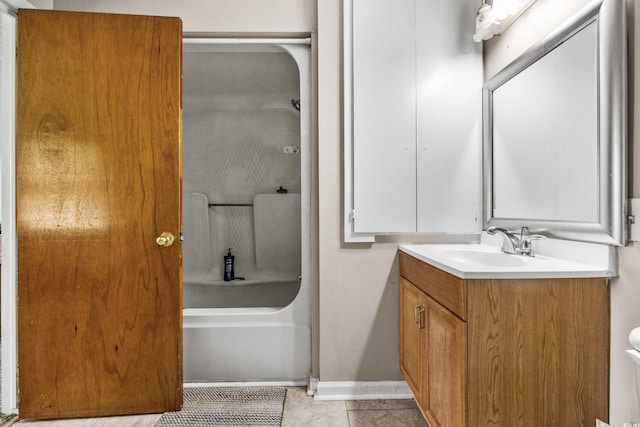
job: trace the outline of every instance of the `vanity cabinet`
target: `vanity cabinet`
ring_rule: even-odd
[[[517,279],[462,279],[400,251],[400,355],[401,369],[425,417],[432,426],[549,426],[553,425],[572,426],[595,425],[595,420],[608,421],[609,293],[607,278]]]

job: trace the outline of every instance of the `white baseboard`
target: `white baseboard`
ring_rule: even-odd
[[[317,387],[319,380],[318,378],[310,377],[309,380],[307,388],[307,395],[310,396],[314,396],[317,390]]]
[[[293,380],[291,381],[250,381],[228,382],[187,382],[183,384],[183,388],[222,387],[303,387],[308,385],[308,380]]]
[[[325,381],[317,381],[314,396],[314,400],[362,400],[385,399],[412,399],[413,395],[406,381],[341,381],[337,382]]]
[[[184,384],[184,388],[195,387],[219,387],[242,386],[302,386],[307,385],[307,394],[314,397],[315,400],[363,400],[386,399],[412,399],[413,395],[406,381],[321,381],[316,378],[309,378],[308,380],[296,381],[264,382],[223,382],[201,383],[193,382]]]

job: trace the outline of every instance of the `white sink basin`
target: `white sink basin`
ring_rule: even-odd
[[[522,256],[506,254],[502,252],[492,252],[468,248],[463,249],[452,249],[441,251],[440,253],[453,261],[462,263],[471,264],[478,266],[507,267],[523,267],[533,261]]]
[[[579,277],[612,277],[612,272],[605,266],[584,264],[551,257],[539,256],[532,257],[502,253],[499,247],[479,244],[430,244],[428,245],[400,245],[400,250],[430,264],[461,278],[556,278]]]

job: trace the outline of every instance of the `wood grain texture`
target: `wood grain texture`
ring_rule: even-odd
[[[179,236],[181,226],[181,21],[169,18],[31,10],[20,10],[18,32],[16,177],[18,252],[18,325],[19,413],[22,418],[51,418],[161,412],[178,409],[182,402],[182,321],[181,244],[160,248],[154,239],[165,230]]]
[[[415,321],[415,311],[417,306],[423,305],[424,294],[420,290],[405,279],[401,277],[400,282],[400,366],[406,380],[413,392],[415,400],[419,404],[423,403],[422,391],[424,386],[423,381],[423,368],[424,329],[420,327],[420,323]]]
[[[466,281],[450,274],[413,257],[403,252],[399,252],[401,275],[463,320],[466,320],[467,313],[466,288]]]
[[[466,420],[467,342],[467,324],[447,309],[431,298],[425,296],[426,304],[426,332],[424,366],[426,386],[424,390],[425,414],[431,426],[463,426]]]
[[[418,404],[431,426],[468,426],[472,427],[517,426],[592,426],[597,418],[607,422],[609,401],[609,289],[607,278],[488,280],[451,280],[450,275],[401,252],[400,274],[403,292],[414,284],[410,303],[417,299],[426,306],[426,334],[415,341],[423,343],[423,349],[403,342],[401,352],[404,361],[411,360],[419,354],[423,362],[421,380],[414,379],[419,369],[414,368],[409,383],[423,383]],[[451,309],[451,295],[460,295],[466,306],[467,322],[462,321]],[[401,324],[410,323],[405,317],[413,318],[413,313],[403,309]],[[441,304],[433,295],[443,295],[448,306]],[[458,289],[452,293],[445,291],[447,286]],[[420,295],[420,291],[432,296]]]
[[[469,312],[468,332],[469,366],[469,423],[476,426],[594,426],[596,418],[608,421],[609,293],[606,279],[590,279],[482,280],[474,280],[468,286]]]

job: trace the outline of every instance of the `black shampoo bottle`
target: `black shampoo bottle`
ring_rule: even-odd
[[[231,253],[231,249],[229,247],[227,255],[224,256],[224,281],[230,281],[234,280],[234,257]]]

